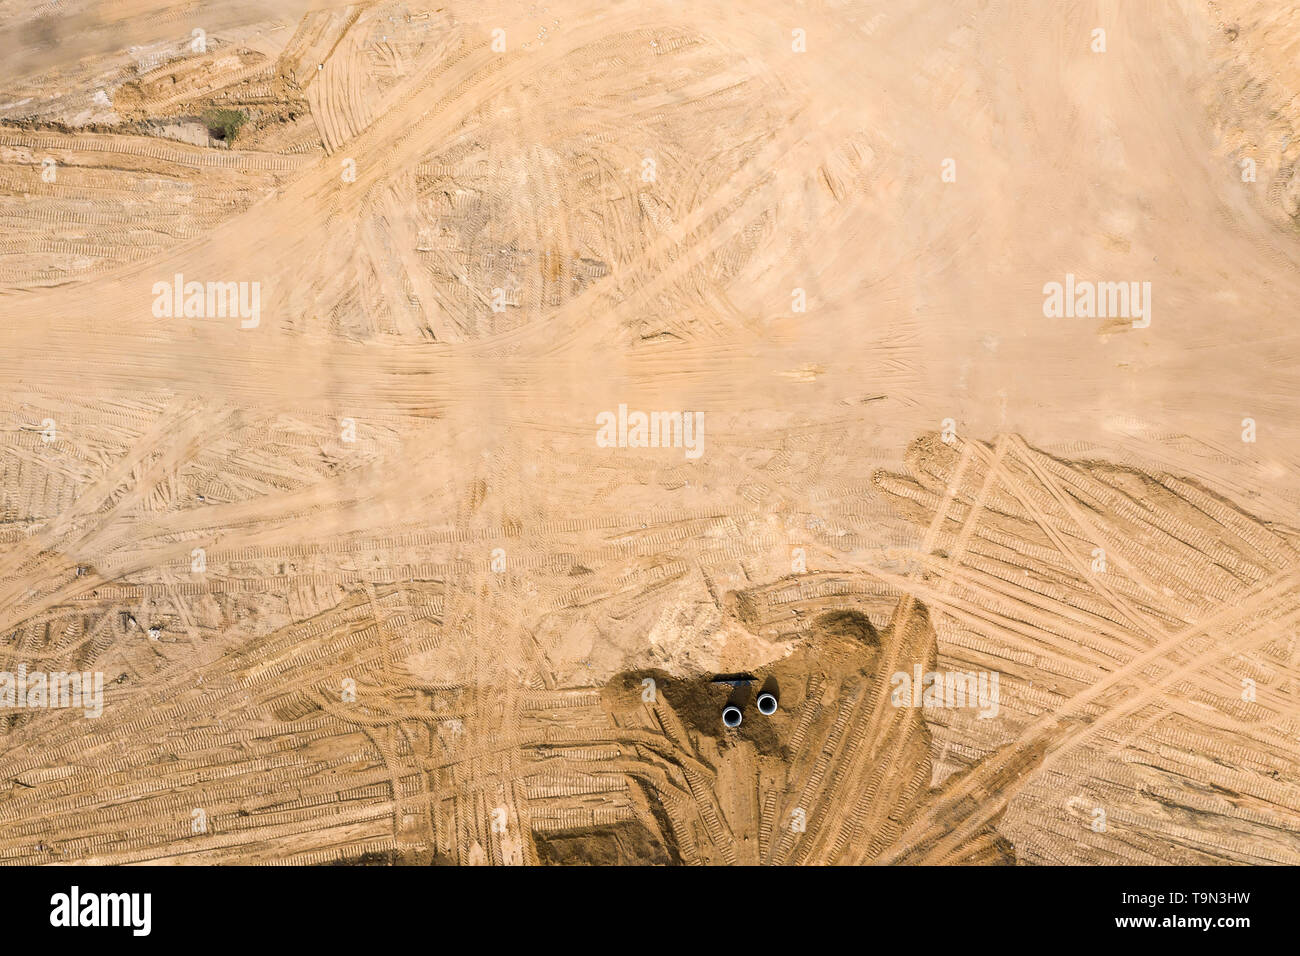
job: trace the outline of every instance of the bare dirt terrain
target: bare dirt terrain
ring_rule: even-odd
[[[1300,9],[1267,0],[1124,2],[680,0],[317,4],[132,0],[35,5],[0,3],[0,833],[1,863],[829,864],[1300,863]],[[101,675],[102,707],[56,706],[28,678]],[[743,710],[739,728],[722,726],[726,702]]]

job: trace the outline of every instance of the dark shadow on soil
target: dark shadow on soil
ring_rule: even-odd
[[[655,680],[655,692],[662,695],[688,729],[723,742],[748,741],[763,755],[785,757],[784,743],[778,738],[770,719],[760,714],[754,702],[757,685],[735,687],[713,682],[713,675],[685,679],[673,677],[660,670],[644,670],[624,673],[615,677],[611,683],[623,693],[641,695],[643,688],[643,679],[648,678]],[[722,718],[723,709],[729,701],[740,707],[743,715],[741,726],[733,729],[725,727]]]
[[[658,837],[637,821],[625,821],[615,825],[576,830],[534,833],[533,837],[540,863],[544,865],[664,865],[680,862],[671,858],[667,849]]]

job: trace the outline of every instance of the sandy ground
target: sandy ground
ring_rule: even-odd
[[[50,15],[0,3],[0,218],[0,469],[0,670],[103,673],[103,715],[31,705],[0,710],[0,862],[1300,863],[1300,344],[1292,314],[1300,296],[1300,15],[1261,0],[1222,2],[575,2],[406,5],[80,3]],[[917,673],[997,675],[996,708],[896,694]],[[724,671],[780,684],[781,710],[723,731]],[[1124,305],[1047,315],[1048,284],[1134,290]],[[677,447],[636,447],[635,413],[682,412],[698,425]],[[245,118],[233,138],[209,131],[219,110]]]

